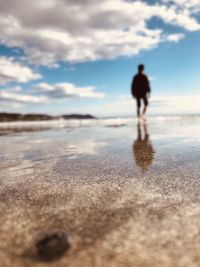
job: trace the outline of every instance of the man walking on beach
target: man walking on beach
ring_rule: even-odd
[[[133,78],[132,82],[131,89],[132,96],[136,99],[137,107],[137,112],[138,120],[141,116],[140,110],[141,104],[141,100],[143,100],[144,106],[143,113],[142,111],[142,116],[144,116],[147,110],[148,103],[148,99],[151,91],[149,81],[147,76],[143,73],[145,68],[143,64],[139,64],[141,65],[138,65],[138,74],[136,74]]]

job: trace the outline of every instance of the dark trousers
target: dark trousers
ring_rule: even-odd
[[[142,107],[141,106],[141,99],[143,102],[145,107],[148,106],[148,101],[147,96],[142,96],[144,97],[136,97],[137,107],[138,108]]]

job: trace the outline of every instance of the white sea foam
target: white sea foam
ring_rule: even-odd
[[[77,127],[101,126],[114,127],[119,127],[131,125],[136,122],[137,122],[137,118],[135,117],[125,117],[127,118],[119,117],[115,117],[111,118],[89,119],[81,119],[83,120],[77,119],[67,120],[61,119],[57,120],[39,121],[29,121],[7,122],[1,122],[0,125],[0,129],[6,128],[21,127],[47,127],[56,128],[61,127],[59,128],[70,127],[70,128]],[[147,117],[147,121],[149,122],[160,121],[174,121],[178,120],[182,121],[187,120],[200,120],[200,115],[162,115],[158,116],[151,116]]]

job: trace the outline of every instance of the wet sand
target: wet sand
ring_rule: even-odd
[[[67,266],[74,267],[176,267],[195,267],[200,266],[200,196],[200,118],[192,119],[186,118],[177,120],[151,120],[146,124],[133,123],[122,127],[90,126],[71,128],[62,128],[31,132],[23,131],[1,134],[0,141],[0,267],[52,266],[61,267]]]

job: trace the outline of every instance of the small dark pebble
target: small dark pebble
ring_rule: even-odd
[[[58,232],[50,234],[49,234],[44,237],[36,243],[37,252],[41,260],[46,261],[51,261],[55,260],[59,258],[70,248],[70,244],[67,237],[64,233]]]

